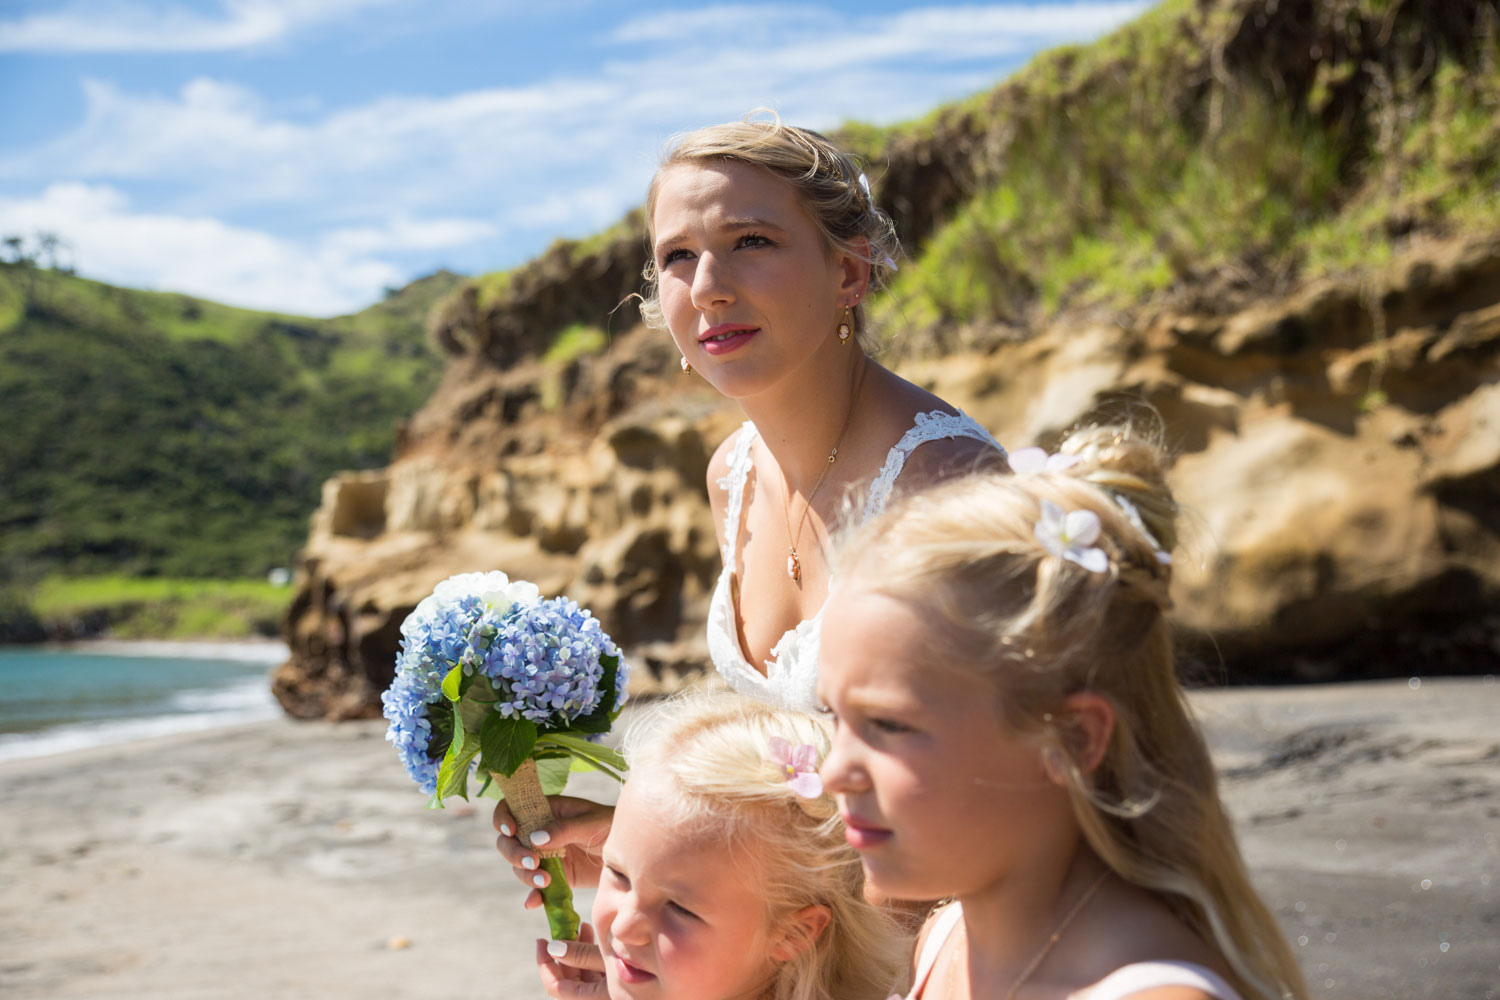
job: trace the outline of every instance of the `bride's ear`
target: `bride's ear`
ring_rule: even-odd
[[[810,947],[831,921],[831,912],[827,906],[820,904],[812,904],[795,912],[782,923],[780,937],[771,948],[771,956],[774,960],[783,962],[792,960]]]
[[[868,240],[862,236],[853,241],[850,252],[842,252],[839,257],[841,268],[841,281],[838,292],[842,298],[856,302],[862,301],[868,291],[871,272],[871,266],[867,259],[870,251]]]

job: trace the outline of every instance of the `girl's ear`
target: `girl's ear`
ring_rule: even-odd
[[[827,906],[820,904],[812,904],[795,912],[783,923],[781,936],[771,949],[771,957],[778,962],[790,961],[809,948],[831,921],[831,912]]]
[[[1068,696],[1063,701],[1063,733],[1072,761],[1081,773],[1090,774],[1100,765],[1107,751],[1116,721],[1115,707],[1107,697],[1092,691],[1081,691]],[[1051,761],[1044,755],[1049,777],[1059,784],[1066,784],[1066,776],[1059,767],[1056,774]]]

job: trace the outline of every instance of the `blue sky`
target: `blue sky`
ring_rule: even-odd
[[[477,274],[522,263],[559,236],[581,237],[608,225],[640,200],[659,153],[673,133],[770,106],[788,122],[828,129],[850,118],[885,124],[920,115],[937,104],[987,88],[1045,47],[1096,37],[1146,9],[1143,0],[1063,0],[955,5],[874,0],[801,3],[613,3],[576,0],[0,0],[0,234],[57,233],[80,274],[126,285],[185,292],[239,305],[325,316],[355,310],[380,298],[381,290],[442,267]]]

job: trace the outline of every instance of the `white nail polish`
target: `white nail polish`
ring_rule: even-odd
[[[565,956],[567,949],[566,943],[559,940],[549,941],[547,947],[547,951],[550,956],[557,958]]]
[[[544,875],[540,874],[533,877],[533,884],[539,888],[545,888],[547,881]]]
[[[512,831],[509,825],[502,823],[500,826],[500,832],[506,836],[512,836]]]
[[[533,857],[528,856],[522,859],[522,867],[529,870],[534,870],[537,866],[537,860]]]
[[[550,842],[551,836],[547,832],[539,830],[530,834],[529,839],[534,846],[544,846]]]

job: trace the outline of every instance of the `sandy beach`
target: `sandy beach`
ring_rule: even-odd
[[[497,861],[488,804],[429,812],[383,738],[384,722],[332,724],[275,720],[0,765],[0,993],[8,998],[312,998],[542,997],[532,966],[532,941],[545,930],[541,916],[520,910],[521,888]],[[1224,789],[1257,880],[1297,946],[1315,996],[1496,1000],[1500,987],[1500,683],[1471,678],[1211,691],[1193,695],[1224,775]],[[578,781],[573,791],[607,799],[614,791],[599,779]]]

